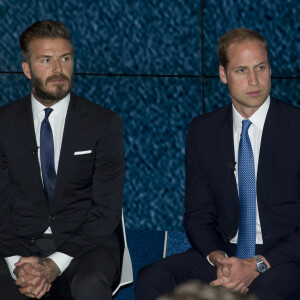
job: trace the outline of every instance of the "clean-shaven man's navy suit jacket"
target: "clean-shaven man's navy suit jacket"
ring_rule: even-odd
[[[227,242],[235,236],[238,230],[239,212],[239,203],[237,187],[233,169],[235,158],[234,153],[232,103],[212,113],[202,115],[194,119],[191,123],[187,139],[186,150],[186,190],[184,224],[191,245],[205,256],[211,252],[220,248],[220,240]],[[272,266],[290,261],[299,262],[300,258],[300,110],[275,99],[271,99],[262,135],[257,174],[257,199],[264,247],[263,254]]]
[[[37,152],[37,146],[34,128],[30,95],[0,109],[0,253],[1,257],[16,255],[26,256],[33,255],[37,249],[35,242],[45,231],[50,225],[51,227],[57,251],[76,257],[91,249],[108,249],[119,264],[122,247],[121,213],[123,194],[124,168],[124,155],[121,117],[113,112],[87,100],[81,98],[72,93],[66,119],[58,167],[53,211],[49,211],[43,187]],[[74,156],[74,152],[87,151],[91,153]]]

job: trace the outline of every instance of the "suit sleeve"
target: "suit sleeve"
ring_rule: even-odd
[[[210,190],[203,168],[203,162],[201,162],[201,149],[196,145],[200,145],[196,141],[200,139],[201,140],[199,129],[196,123],[197,120],[193,120],[188,133],[186,145],[186,156],[185,160],[186,168],[185,204],[185,211],[183,223],[189,240],[192,246],[199,251],[206,257],[212,251],[220,249],[219,244],[221,237],[216,229],[217,219],[213,196]]]
[[[1,248],[0,253],[1,257],[7,257],[15,255],[24,255],[24,250],[22,246],[17,237],[17,233],[12,223],[10,215],[11,215],[11,210],[9,201],[10,183],[10,176],[5,154],[1,140],[0,143],[0,221],[0,242]]]
[[[92,198],[90,210],[85,222],[81,226],[78,234],[66,242],[58,251],[64,252],[71,256],[75,257],[92,248],[103,245],[112,245],[109,241],[115,239],[114,234],[121,221],[121,212],[123,200],[124,173],[125,167],[125,159],[123,141],[122,121],[119,115],[114,114],[103,135],[97,142],[96,149],[96,154],[92,181],[91,192]]]

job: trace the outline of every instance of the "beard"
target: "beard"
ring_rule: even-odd
[[[34,73],[30,67],[31,77],[31,81],[32,91],[34,95],[40,102],[49,104],[50,103],[55,103],[61,100],[69,94],[71,90],[73,85],[74,77],[73,73],[72,73],[70,78],[63,74],[55,75],[51,76],[46,79],[44,84],[42,79],[35,74]],[[66,81],[62,84],[57,84],[56,87],[55,91],[47,91],[46,87],[48,83],[56,80],[62,80]],[[68,85],[67,88],[63,89],[66,84]]]

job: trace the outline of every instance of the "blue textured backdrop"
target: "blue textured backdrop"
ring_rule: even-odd
[[[0,105],[4,105],[30,92],[29,82],[21,72],[22,58],[18,43],[19,34],[28,26],[38,20],[48,18],[61,20],[69,27],[75,47],[75,75],[74,92],[119,113],[123,117],[126,158],[126,177],[124,203],[125,219],[129,229],[146,229],[177,230],[182,228],[184,188],[184,154],[185,138],[190,121],[195,116],[203,112],[210,112],[230,101],[226,86],[222,84],[218,78],[218,63],[216,48],[219,37],[227,30],[240,26],[249,27],[262,33],[269,41],[273,80],[272,95],[285,101],[299,106],[300,78],[300,62],[299,58],[300,44],[300,1],[296,0],[223,0],[71,0],[33,1],[0,0]]]

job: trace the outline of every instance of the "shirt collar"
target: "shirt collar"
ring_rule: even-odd
[[[55,113],[65,117],[67,113],[68,106],[70,101],[70,92],[67,96],[56,103],[51,107],[55,112]],[[31,94],[31,99],[33,116],[34,118],[38,117],[38,116],[46,107],[42,104]]]
[[[270,96],[268,96],[266,100],[263,104],[249,119],[252,123],[262,131],[264,126],[264,124],[266,117],[270,104]],[[233,112],[233,127],[234,133],[239,127],[243,124],[241,124],[244,118],[239,114],[233,105],[232,104]]]

